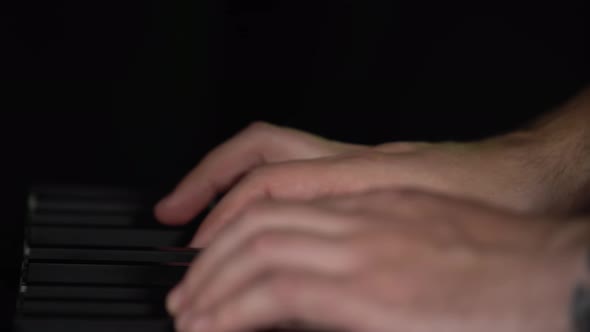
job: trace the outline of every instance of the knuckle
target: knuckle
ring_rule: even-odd
[[[241,186],[254,190],[263,191],[270,195],[275,189],[280,189],[281,186],[287,183],[291,183],[294,178],[300,178],[301,174],[306,174],[307,167],[299,163],[293,162],[284,162],[286,163],[274,164],[269,164],[258,167],[248,173],[242,182]]]
[[[254,121],[248,125],[244,131],[246,133],[256,134],[257,135],[262,133],[264,134],[275,130],[276,128],[275,126],[267,122],[261,121]]]
[[[272,165],[265,165],[256,168],[250,171],[239,183],[239,187],[234,189],[234,192],[238,191],[243,194],[250,194],[255,193],[267,195],[270,195],[270,189],[275,183],[281,179],[280,172],[277,171],[276,166]]]
[[[399,142],[387,143],[378,145],[374,147],[374,150],[391,153],[400,153],[417,151],[418,149],[426,145],[424,143],[414,142],[401,141]]]
[[[273,176],[276,172],[277,166],[275,165],[264,165],[256,168],[249,173],[246,180],[249,183],[255,183],[264,182],[264,180],[269,178]]]
[[[243,187],[254,187],[258,188],[263,187],[270,187],[278,181],[282,181],[283,179],[288,178],[289,167],[283,164],[269,164],[261,166],[254,169],[248,173],[243,181]]]

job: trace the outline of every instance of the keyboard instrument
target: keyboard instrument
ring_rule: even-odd
[[[72,186],[40,186],[32,189],[28,197],[22,256],[15,315],[13,321],[13,332],[173,332],[171,319],[167,316],[164,306],[165,295],[182,277],[188,265],[198,252],[185,247],[195,232],[195,223],[185,227],[166,227],[158,224],[151,215],[151,205],[143,201],[139,193],[127,189]]]

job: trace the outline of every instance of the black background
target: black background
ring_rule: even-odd
[[[140,186],[155,195],[163,194],[210,149],[254,120],[263,120],[315,132],[336,139],[371,144],[394,140],[469,140],[510,130],[565,101],[585,83],[588,57],[585,1],[522,2],[355,0],[320,0],[84,1],[3,1],[0,6],[2,28],[0,78],[2,82],[1,102],[3,211],[1,237],[6,258],[4,275],[9,277],[22,219],[20,213],[26,187],[33,182],[68,182]]]

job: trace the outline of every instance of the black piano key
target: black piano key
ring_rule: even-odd
[[[151,317],[166,316],[166,312],[163,303],[159,301],[155,303],[149,302],[102,301],[93,301],[37,300],[28,300],[24,301],[20,309],[20,313],[26,315],[56,315],[79,316],[138,316]]]
[[[39,283],[82,284],[123,285],[143,286],[144,285],[173,286],[181,279],[186,269],[184,266],[152,265],[120,265],[98,264],[70,264],[48,263],[39,263],[31,262],[28,267],[28,271],[24,281],[28,284]]]
[[[82,318],[60,317],[30,317],[24,316],[16,319],[14,325],[14,332],[96,332],[174,332],[173,323],[171,319],[161,318],[143,318],[139,319],[127,318],[100,318],[88,317]],[[298,328],[269,328],[259,332],[319,332],[319,330],[304,329]]]
[[[27,285],[24,289],[23,297],[25,301],[32,299],[56,299],[71,300],[75,299],[84,300],[110,300],[133,301],[146,301],[163,300],[170,289],[169,287],[155,287],[151,288],[145,287],[141,288],[137,287],[116,287],[108,286],[104,287],[88,286],[54,285]]]
[[[43,214],[34,214],[29,217],[29,223],[33,225],[68,225],[99,226],[124,226],[129,227],[138,223],[138,217],[131,215],[106,215],[84,214],[51,213],[45,213]]]
[[[151,318],[133,319],[128,319],[104,318],[98,319],[90,317],[73,319],[66,317],[20,317],[15,320],[14,328],[14,332],[111,332],[174,332],[172,321],[164,318],[158,319]]]
[[[140,227],[143,225],[148,225],[161,226],[151,214],[145,211],[138,214],[122,215],[73,213],[51,212],[30,215],[27,222],[31,225],[44,225],[67,226],[93,226],[102,227],[107,226],[130,227]],[[205,218],[206,212],[193,218],[192,222],[197,222]]]
[[[139,197],[138,191],[130,188],[120,187],[101,186],[93,185],[89,186],[79,185],[51,184],[47,184],[43,185],[35,185],[28,191],[35,195],[44,197],[47,196],[75,197],[81,197],[99,199],[135,199]]]
[[[38,248],[34,247],[29,249],[28,259],[33,260],[48,260],[71,261],[88,261],[90,264],[92,261],[125,262],[173,263],[188,263],[192,261],[196,254],[195,250],[134,250],[112,249],[97,249],[75,248]]]
[[[182,247],[189,243],[193,234],[182,230],[148,229],[101,228],[67,227],[41,226],[38,225],[29,227],[29,235],[28,240],[31,246],[58,246],[62,247],[73,246],[103,247]]]
[[[36,214],[52,212],[73,213],[91,213],[101,215],[130,215],[138,213],[141,209],[141,205],[135,200],[121,200],[89,199],[82,197],[61,197],[51,196],[43,197],[32,195],[29,198],[29,213]]]

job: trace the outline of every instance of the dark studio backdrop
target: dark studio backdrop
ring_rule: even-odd
[[[586,6],[583,0],[552,1],[548,3],[411,0],[321,0],[81,1],[68,0],[56,1],[4,1],[0,4],[1,32],[0,56],[2,153],[3,215],[0,236],[5,260],[2,287],[8,289],[22,218],[19,213],[27,185],[38,181],[112,184],[138,186],[157,196],[169,190],[207,151],[256,119],[307,130],[336,139],[371,144],[394,140],[470,140],[512,129],[566,100],[586,82],[587,66]]]

